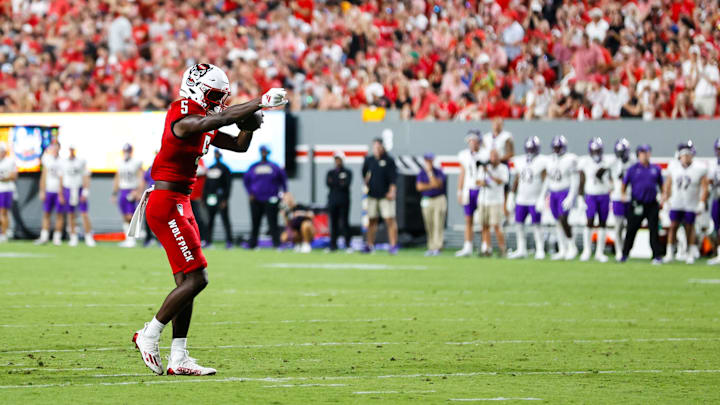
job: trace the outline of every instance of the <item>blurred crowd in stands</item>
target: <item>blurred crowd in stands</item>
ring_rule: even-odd
[[[421,120],[468,120],[498,117],[536,119],[688,118],[717,116],[720,79],[717,62],[720,45],[720,13],[717,0],[585,0],[350,1],[316,0],[267,1],[243,0],[53,0],[7,0],[0,3],[0,112],[163,110],[175,97],[183,69],[192,63],[207,62],[226,67],[233,85],[232,103],[245,101],[272,87],[288,87],[292,110],[314,109],[329,110],[375,106],[398,110],[403,118]]]

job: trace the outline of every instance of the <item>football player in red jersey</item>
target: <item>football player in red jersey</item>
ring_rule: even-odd
[[[161,375],[164,371],[159,352],[159,341],[162,330],[172,320],[173,336],[167,374],[204,375],[215,374],[215,369],[200,366],[187,354],[186,340],[191,318],[194,297],[208,285],[207,262],[201,250],[199,233],[190,204],[189,197],[195,180],[198,161],[208,150],[209,145],[237,152],[247,152],[254,131],[262,124],[262,108],[278,107],[287,103],[285,90],[280,88],[271,89],[261,97],[246,103],[230,106],[224,105],[230,93],[230,83],[225,73],[216,66],[208,64],[198,64],[187,69],[183,76],[180,91],[180,98],[170,105],[166,118],[161,147],[153,163],[151,175],[156,184],[149,195],[145,212],[147,223],[164,248],[171,266],[176,286],[165,299],[156,316],[132,337],[144,362],[154,373]],[[217,130],[234,123],[241,129],[239,135],[235,137]]]

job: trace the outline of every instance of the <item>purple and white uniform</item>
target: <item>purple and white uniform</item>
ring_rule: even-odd
[[[138,189],[139,185],[138,174],[142,167],[142,162],[133,158],[127,160],[123,159],[118,166],[118,187],[119,185],[118,206],[122,215],[131,215],[134,213],[137,203],[135,199],[129,199],[130,194],[134,191]]]
[[[59,202],[60,183],[60,179],[62,172],[62,166],[63,162],[61,158],[60,158],[47,153],[42,158],[43,171],[45,169],[45,185],[44,183],[45,197],[43,203],[43,211],[47,213],[54,211],[62,213],[62,207]]]
[[[716,231],[720,229],[720,157],[716,160],[711,162],[708,169],[708,177],[710,184],[710,194],[712,201],[711,212],[711,216],[714,224],[714,228]]]
[[[708,174],[708,167],[703,163],[694,160],[688,167],[683,166],[680,161],[674,160],[669,165],[667,170],[668,176],[672,183],[671,194],[669,201],[670,213],[669,212],[670,220],[674,222],[680,222],[690,224],[694,224],[700,200],[701,185],[702,181]]]
[[[561,154],[553,153],[550,157],[547,170],[548,188],[550,192],[550,208],[554,218],[557,219],[568,214],[569,210],[564,210],[562,206],[563,201],[569,196],[574,199],[578,190],[572,190],[573,187],[577,188],[577,155],[570,153],[565,153]]]
[[[472,216],[477,207],[477,202],[479,194],[479,189],[476,182],[478,177],[479,168],[478,165],[481,160],[481,156],[480,152],[472,152],[469,148],[461,151],[458,155],[459,162],[464,169],[464,180],[462,194],[462,203],[464,206],[464,210],[465,216]]]
[[[528,155],[513,157],[513,170],[518,179],[518,183],[515,201],[515,222],[520,224],[524,223],[529,214],[532,224],[539,224],[541,220],[541,213],[536,211],[536,204],[541,195],[543,185],[542,172],[546,170],[547,162],[547,158],[540,155]]]
[[[63,194],[65,202],[63,209],[64,213],[75,213],[77,209],[80,213],[86,213],[88,209],[87,203],[87,199],[81,198],[82,193],[83,179],[88,173],[85,160],[78,157],[65,159],[62,164],[62,174]]]
[[[615,217],[626,217],[630,206],[629,197],[631,193],[629,183],[627,187],[626,195],[623,199],[622,191],[623,179],[629,167],[635,164],[635,157],[630,157],[625,161],[622,159],[616,157],[610,166],[610,172],[613,184],[613,188],[610,196],[612,201],[612,209]]]
[[[612,187],[611,175],[609,169],[611,162],[609,158],[603,155],[598,162],[591,156],[584,156],[578,160],[579,169],[584,173],[584,191],[586,206],[586,215],[588,219],[594,219],[597,215],[601,224],[606,223],[609,214],[610,202],[610,194]],[[598,177],[598,173],[604,168],[602,176]]]
[[[0,159],[0,209],[10,209],[12,206],[15,189],[15,182],[11,180],[2,180],[9,177],[15,173],[17,169],[13,157],[8,153],[4,158]]]

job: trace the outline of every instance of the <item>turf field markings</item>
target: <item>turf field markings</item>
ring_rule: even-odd
[[[688,281],[689,283],[704,284],[720,284],[720,279],[689,279]]]
[[[472,345],[495,344],[518,344],[555,343],[574,343],[578,344],[591,343],[631,343],[635,342],[639,343],[656,342],[674,342],[697,341],[718,341],[720,338],[706,337],[668,337],[666,338],[634,338],[630,339],[626,338],[620,339],[572,339],[564,340],[560,339],[542,340],[479,340],[460,342],[446,342],[447,345]]]
[[[5,258],[45,258],[54,257],[54,255],[40,254],[29,253],[13,252],[4,252],[0,253],[0,259]]]
[[[280,262],[276,263],[269,263],[262,266],[266,268],[291,269],[312,269],[335,270],[359,270],[372,271],[395,270],[412,270],[421,271],[430,269],[426,266],[418,265],[393,265],[373,263],[289,263]]]
[[[362,375],[282,377],[237,377],[215,378],[200,378],[196,379],[186,378],[160,378],[149,381],[134,380],[115,382],[104,382],[77,384],[66,383],[31,385],[8,385],[0,386],[0,389],[24,389],[72,386],[104,386],[129,385],[189,383],[193,384],[227,382],[274,382],[281,383],[291,381],[340,380],[387,379],[442,377],[510,376],[567,375],[565,376],[602,374],[616,374],[616,375],[656,373],[669,374],[715,373],[720,373],[720,370],[579,370],[577,371],[492,371],[457,373],[440,373],[381,375]],[[100,378],[128,376],[139,377],[152,377],[152,374],[146,373],[142,374],[99,374],[94,376]]]
[[[580,339],[558,340],[523,340],[519,339],[509,340],[479,340],[464,342],[445,342],[446,345],[472,345],[495,344],[507,344],[572,343],[576,344],[609,343],[650,343],[673,342],[697,342],[720,341],[720,337],[716,338],[692,337],[669,337],[667,338],[645,338],[623,339]],[[437,345],[442,343],[432,342],[409,342],[288,342],[268,344],[227,345],[209,346],[192,346],[191,349],[202,350],[251,349],[285,347],[317,347],[340,346],[361,346],[412,345]],[[129,347],[117,346],[111,347],[72,349],[37,349],[0,351],[0,354],[45,353],[66,352],[81,352],[134,350]],[[163,349],[169,349],[163,345]]]
[[[544,401],[540,398],[528,397],[496,397],[494,398],[457,398],[449,399],[449,401],[462,402],[471,402],[492,401]]]
[[[316,384],[285,384],[271,385],[263,386],[263,388],[293,388],[314,387],[344,387],[348,384],[326,384],[318,383]]]
[[[57,372],[80,371],[86,371],[97,370],[97,368],[56,368],[34,367],[29,368],[20,368],[7,370],[8,372],[19,373],[27,371],[36,371]]]
[[[438,391],[434,390],[412,390],[404,391],[389,390],[385,391],[356,391],[352,394],[359,395],[376,395],[397,394],[409,394],[430,393],[434,393]]]

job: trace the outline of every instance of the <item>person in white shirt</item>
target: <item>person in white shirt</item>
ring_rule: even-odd
[[[546,87],[544,77],[538,73],[533,80],[534,84],[533,89],[528,92],[526,96],[526,111],[524,117],[527,120],[539,118],[546,118],[548,115],[548,111],[553,99],[553,94],[552,89]]]
[[[628,89],[620,84],[619,78],[615,76],[610,78],[610,89],[604,92],[601,105],[606,116],[610,118],[620,118],[622,107],[628,102],[629,98]]]
[[[484,135],[482,140],[483,142],[484,150],[489,151],[495,149],[500,153],[500,161],[507,164],[514,155],[514,144],[512,134],[511,132],[504,130],[504,121],[502,117],[495,117],[492,122],[492,130]]]
[[[68,227],[70,235],[69,246],[75,246],[79,243],[75,225],[77,211],[81,214],[85,232],[85,244],[91,247],[95,246],[91,225],[88,214],[88,203],[90,178],[85,159],[77,157],[75,145],[69,145],[69,157],[63,162],[61,176],[61,186],[63,190],[63,195],[62,200],[64,204],[63,212],[68,214]]]
[[[7,234],[9,227],[9,213],[13,205],[15,188],[15,181],[18,175],[17,167],[13,158],[9,153],[7,144],[0,142],[0,243],[7,242],[8,238]]]
[[[581,261],[588,261],[592,254],[591,248],[593,228],[597,229],[597,241],[595,259],[600,262],[607,262],[608,258],[604,253],[607,220],[610,208],[610,193],[612,186],[610,167],[611,163],[610,159],[604,156],[604,148],[601,138],[594,138],[589,141],[588,149],[589,155],[579,159],[578,163],[580,179],[580,193],[585,196],[587,224],[583,232],[583,251],[580,258]],[[595,219],[596,215],[598,219],[598,224],[595,228]]]
[[[612,208],[615,221],[614,238],[616,260],[622,259],[622,250],[625,238],[625,232],[627,225],[627,217],[630,207],[630,203],[628,198],[629,192],[625,195],[622,194],[623,179],[627,170],[635,163],[635,159],[630,153],[630,144],[627,139],[623,138],[617,140],[614,146],[615,159],[612,164],[610,170],[613,183],[613,189],[611,194]]]
[[[473,239],[474,235],[473,226],[473,221],[474,213],[477,208],[477,204],[479,193],[479,189],[476,183],[478,176],[478,170],[483,163],[481,153],[481,143],[480,132],[476,130],[471,130],[465,138],[468,148],[463,150],[457,155],[460,163],[460,173],[458,179],[458,186],[457,195],[459,204],[464,206],[465,222],[464,243],[462,249],[456,252],[456,257],[463,257],[471,255],[473,251]]]
[[[720,84],[720,72],[717,66],[717,63],[714,57],[706,58],[702,57],[700,61],[704,62],[699,65],[696,84],[695,83],[693,106],[700,116],[714,116],[716,107],[717,87]]]
[[[692,141],[682,142],[678,147],[678,161],[671,162],[668,167],[668,175],[664,185],[661,205],[668,201],[670,210],[669,214],[671,223],[668,235],[668,241],[666,254],[662,262],[667,263],[673,261],[678,229],[681,223],[683,225],[687,239],[689,250],[686,254],[686,263],[691,264],[699,257],[699,251],[695,243],[695,230],[694,226],[697,213],[705,212],[708,193],[708,180],[707,176],[708,170],[705,164],[693,160],[696,151]]]
[[[40,236],[34,243],[38,245],[48,243],[50,235],[50,224],[52,211],[56,211],[55,222],[55,230],[53,234],[53,240],[59,244],[62,236],[63,218],[60,184],[60,179],[63,161],[59,156],[59,145],[55,143],[48,146],[41,160],[42,165],[42,169],[39,187],[39,196],[43,203],[43,211],[42,224]]]
[[[133,149],[129,143],[123,146],[123,159],[119,162],[113,185],[113,199],[118,205],[121,214],[123,218],[123,233],[126,234],[138,201],[144,190],[144,173],[142,169],[142,162],[132,157]],[[120,247],[135,247],[135,238],[131,237],[127,237],[124,241],[120,243]]]
[[[509,170],[507,165],[503,164],[500,160],[500,154],[496,149],[490,150],[490,161],[478,171],[477,185],[482,188],[478,201],[479,209],[479,220],[482,231],[482,237],[483,241],[481,254],[489,256],[492,252],[491,237],[491,227],[495,233],[499,248],[501,257],[505,255],[506,248],[504,235],[502,231],[502,223],[504,219],[504,189],[509,180]]]
[[[536,135],[527,139],[524,146],[525,155],[513,159],[514,182],[512,187],[515,197],[515,217],[517,237],[517,249],[508,255],[509,259],[523,258],[527,256],[527,252],[525,232],[525,221],[529,215],[534,237],[535,247],[535,259],[540,260],[545,258],[544,242],[542,237],[541,222],[541,212],[536,210],[546,175],[546,159],[540,155],[540,140]]]
[[[715,258],[708,260],[707,265],[715,265],[720,264],[720,237],[718,236],[720,231],[720,138],[717,138],[714,144],[715,160],[711,162],[708,172],[709,191],[711,194],[712,202],[711,213],[711,217],[713,221],[713,237],[716,248],[717,254]]]
[[[592,40],[596,39],[603,43],[609,26],[608,22],[603,19],[603,13],[601,9],[597,8],[593,8],[587,13],[591,17],[591,21],[585,26],[585,31],[591,41]]]
[[[554,260],[572,260],[577,256],[578,251],[572,236],[572,230],[568,222],[569,211],[574,205],[578,194],[579,176],[577,169],[577,156],[567,152],[567,140],[563,135],[553,137],[551,144],[553,152],[548,163],[548,170],[541,194],[541,198],[536,209],[542,210],[544,208],[546,191],[550,191],[549,203],[552,214],[556,221],[558,244],[558,251],[550,258]]]

